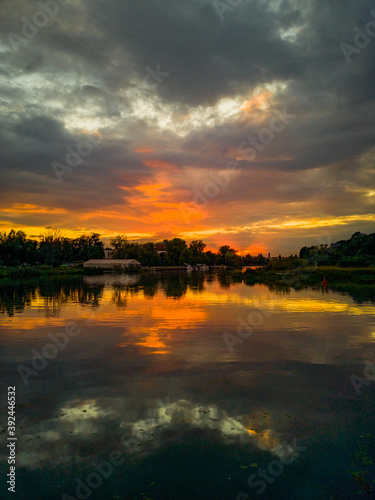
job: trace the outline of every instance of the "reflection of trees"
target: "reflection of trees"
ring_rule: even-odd
[[[31,306],[34,301],[44,312],[47,317],[54,316],[60,312],[62,305],[71,302],[96,306],[100,305],[100,300],[104,286],[101,285],[92,287],[83,286],[80,281],[53,279],[38,281],[19,282],[14,284],[5,283],[0,283],[0,313],[5,313],[12,317],[15,312],[22,312],[27,306]]]
[[[179,298],[183,296],[186,292],[188,287],[188,281],[187,277],[185,273],[161,273],[160,278],[161,284],[164,290],[167,297]]]
[[[277,294],[282,295],[286,295],[290,294],[293,288],[290,284],[279,282],[275,282],[273,283],[266,283],[266,285],[269,289],[269,290],[274,292]]]
[[[323,294],[327,294],[330,290],[344,293],[350,295],[353,299],[359,303],[366,302],[375,302],[375,285],[342,284],[337,284],[331,285],[327,288],[320,285],[311,286],[307,285],[304,286],[300,284],[293,286],[289,284],[281,282],[261,282],[265,285],[272,291],[278,294],[286,295],[290,294],[292,290],[299,290],[306,289],[319,291]],[[247,285],[250,286],[254,286],[255,282]]]
[[[206,288],[204,286],[207,276],[202,273],[197,273],[187,274],[184,272],[162,272],[160,273],[151,273],[143,274],[139,283],[140,287],[143,289],[144,295],[150,298],[154,297],[160,288],[164,290],[166,296],[177,298],[182,297],[186,292],[189,289],[196,291],[201,292]]]
[[[319,285],[317,286],[290,286],[285,284],[279,283],[275,283],[271,284],[267,284],[270,290],[275,291],[278,293],[286,294],[290,294],[291,290],[297,290],[306,289],[319,291],[325,295],[329,293],[329,289],[335,291],[343,293],[350,295],[353,299],[359,303],[366,302],[375,302],[375,286],[361,285],[349,284],[337,285],[333,285],[328,288]]]
[[[101,301],[105,284],[91,284],[83,283],[81,279],[65,279],[57,279],[39,280],[15,283],[0,282],[0,313],[12,316],[17,312],[22,312],[25,308],[33,305],[43,310],[47,317],[52,317],[59,314],[63,305],[70,302],[98,307]],[[204,275],[198,274],[189,276],[184,273],[164,273],[160,274],[144,274],[138,283],[125,285],[117,284],[112,284],[112,303],[118,307],[126,307],[128,298],[138,295],[142,289],[145,296],[151,298],[155,296],[159,288],[163,288],[167,297],[179,298],[183,296],[189,287],[193,290],[200,292],[204,291]]]
[[[113,293],[112,298],[112,302],[116,304],[119,307],[126,307],[127,301],[127,297],[130,296],[131,297],[136,296],[143,290],[144,295],[150,298],[154,297],[158,290],[160,282],[160,275],[150,275],[146,274],[141,276],[139,282],[132,284],[120,285],[116,284],[112,285]]]
[[[232,282],[232,279],[230,274],[226,273],[221,273],[219,274],[218,275],[218,281],[220,285],[220,287],[225,289],[229,289]]]
[[[195,291],[202,292],[205,290],[205,285],[204,287],[205,281],[205,275],[201,273],[194,273],[187,276],[190,289]]]
[[[127,305],[127,287],[123,285],[114,285],[112,288],[113,293],[112,296],[112,303],[113,303],[119,308],[125,308]]]
[[[155,296],[158,290],[160,279],[159,275],[153,274],[149,275],[142,275],[142,276],[140,284],[143,290],[144,295],[147,297],[151,298]]]
[[[35,298],[35,292],[36,288],[29,285],[0,285],[0,313],[3,314],[7,313],[9,316],[13,316],[15,312],[20,312],[24,310],[25,306],[29,306],[33,298]]]
[[[136,283],[106,285],[102,283],[84,283],[81,277],[67,278],[50,278],[46,280],[39,280],[19,281],[11,283],[7,280],[1,280],[0,285],[0,314],[7,314],[12,317],[16,312],[22,312],[26,307],[35,306],[43,310],[47,316],[54,316],[59,314],[63,305],[70,302],[87,305],[94,307],[99,307],[101,303],[104,287],[112,286],[112,303],[118,307],[126,307],[127,300],[143,291],[145,297],[152,298],[157,294],[159,288],[163,290],[166,297],[179,298],[183,297],[189,289],[197,293],[202,293],[205,289],[205,283],[217,280],[221,288],[229,289],[231,284],[237,286],[231,279],[230,273],[213,274],[176,272],[164,272],[160,273],[145,273],[140,276],[140,281]],[[368,301],[375,302],[375,286],[371,285],[347,284],[334,284],[328,289],[348,294],[359,303]],[[325,291],[318,285],[312,286],[296,285],[276,281],[264,283],[270,290],[279,294],[290,294],[292,290],[307,288]],[[254,282],[248,285],[254,286]]]
[[[348,294],[356,301],[359,303],[368,302],[375,302],[375,286],[367,285],[344,284],[342,285],[338,285],[330,286],[330,289],[343,293]]]

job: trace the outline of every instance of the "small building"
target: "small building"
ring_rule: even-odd
[[[135,259],[91,259],[83,264],[83,268],[92,268],[113,269],[136,268],[141,268],[141,263]]]
[[[104,258],[107,259],[112,259],[113,255],[113,249],[108,247],[104,249]]]
[[[158,253],[159,254],[165,252],[165,241],[161,242],[155,243],[155,247]]]

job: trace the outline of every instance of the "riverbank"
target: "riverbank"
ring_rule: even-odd
[[[354,268],[327,266],[317,268],[315,267],[298,267],[282,271],[267,270],[267,268],[255,269],[249,269],[244,272],[236,271],[232,274],[235,281],[243,281],[248,284],[257,283],[275,283],[284,284],[290,286],[300,286],[317,284],[322,283],[325,278],[327,284],[348,283],[375,285],[375,267],[363,268]]]
[[[334,283],[351,283],[375,285],[375,267],[363,268],[353,268],[330,266],[316,268],[314,267],[298,267],[291,269],[280,271],[271,270],[266,267],[255,269],[248,269],[243,272],[240,270],[227,270],[234,282],[239,282],[243,281],[248,284],[257,283],[277,283],[292,286],[301,286],[322,283],[325,277],[328,285]],[[81,266],[61,266],[57,267],[47,266],[31,266],[29,267],[4,267],[0,268],[0,279],[18,279],[27,278],[76,276],[104,274],[105,270],[98,268],[88,269]],[[136,273],[154,271],[182,271],[187,269],[180,266],[164,266],[166,267],[131,269],[123,270],[127,273]]]
[[[20,278],[29,278],[51,276],[78,276],[88,274],[86,269],[85,271],[82,266],[76,266],[72,267],[62,266],[57,267],[49,266],[30,266],[28,267],[4,267],[0,268],[0,279],[4,279],[9,278],[13,279]],[[97,270],[95,270],[95,274],[99,274]]]

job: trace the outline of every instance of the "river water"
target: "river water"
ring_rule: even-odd
[[[296,290],[285,287],[232,283],[229,275],[157,273],[145,275],[107,275],[0,285],[1,407],[1,497],[27,500],[84,499],[117,500],[270,499],[275,500],[352,499],[362,492],[363,498],[374,498],[374,410],[375,378],[374,374],[375,311],[374,292],[371,287],[303,288]],[[7,491],[6,476],[8,472],[6,439],[7,387],[16,389],[16,494]]]

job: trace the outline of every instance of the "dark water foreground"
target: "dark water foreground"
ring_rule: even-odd
[[[334,290],[320,287],[297,290],[277,286],[234,284],[228,276],[182,274],[108,275],[0,285],[1,439],[0,498],[30,500],[80,499],[121,500],[260,499],[289,500],[374,498],[375,373],[370,368],[375,361],[375,306],[373,288],[357,286]],[[7,386],[16,386],[17,446],[16,495],[7,491]]]

